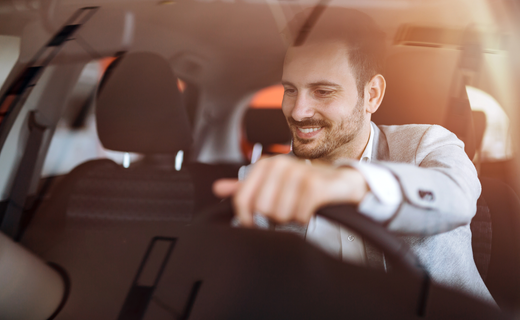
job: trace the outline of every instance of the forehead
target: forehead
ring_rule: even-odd
[[[351,83],[354,79],[348,57],[347,46],[341,42],[333,41],[303,45],[299,47],[290,47],[287,51],[285,58],[283,72],[282,81],[288,81],[292,83],[301,84],[325,80],[344,84]]]

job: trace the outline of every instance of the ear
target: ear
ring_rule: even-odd
[[[365,101],[366,111],[371,114],[376,112],[380,105],[384,96],[386,88],[386,82],[384,78],[381,74],[377,74],[369,81],[365,87]]]

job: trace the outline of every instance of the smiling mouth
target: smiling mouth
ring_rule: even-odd
[[[311,133],[319,130],[323,128],[321,127],[305,128],[298,127],[298,130],[303,133]]]

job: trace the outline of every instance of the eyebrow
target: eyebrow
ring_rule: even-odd
[[[309,87],[326,86],[334,87],[337,88],[341,88],[341,86],[339,84],[332,82],[324,80],[319,81],[315,82],[314,82],[307,85]]]
[[[340,89],[341,87],[339,84],[325,80],[321,80],[319,81],[310,83],[305,86],[308,87],[312,87],[325,86],[334,87]],[[290,85],[288,86],[296,87],[294,84],[288,81],[282,80],[281,83],[283,85]]]

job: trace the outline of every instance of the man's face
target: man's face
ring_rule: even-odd
[[[293,151],[299,158],[312,159],[334,160],[347,153],[349,145],[356,141],[365,122],[365,114],[364,99],[358,99],[358,92],[354,75],[348,60],[347,49],[344,45],[338,42],[324,42],[322,43],[290,48],[287,52],[284,64],[282,80],[285,90],[282,107],[293,136]]]

